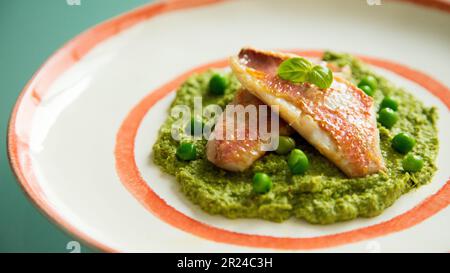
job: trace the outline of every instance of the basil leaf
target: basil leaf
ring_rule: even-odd
[[[298,83],[306,81],[308,74],[312,67],[312,64],[308,60],[298,57],[294,57],[296,58],[291,58],[286,60],[282,62],[278,68],[278,76],[282,79],[290,81],[296,83]]]
[[[333,79],[333,75],[330,69],[327,68],[319,65],[315,65],[309,72],[307,76],[307,81],[313,84],[314,84],[320,88],[325,89],[330,87],[332,83]]]
[[[313,65],[306,59],[300,57],[296,57],[283,61],[278,68],[277,75],[282,79],[290,81],[294,83],[310,82],[320,88],[325,89],[330,87],[332,83],[333,79],[333,75],[331,71],[326,67],[318,65]]]

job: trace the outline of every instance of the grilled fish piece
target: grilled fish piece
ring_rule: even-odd
[[[236,117],[238,112],[234,115],[233,120],[227,118],[227,108],[219,118],[215,126],[213,133],[214,137],[207,142],[207,159],[218,167],[231,171],[243,171],[252,165],[254,161],[263,156],[265,152],[262,145],[268,142],[260,138],[258,129],[256,134],[253,138],[249,133],[249,120],[246,116],[245,127],[245,137],[238,139],[237,134]],[[246,90],[242,89],[237,91],[234,99],[229,105],[240,105],[244,107],[251,105],[259,106],[265,104]],[[280,119],[279,122],[279,135],[289,135],[293,133],[293,129]],[[267,131],[271,133],[271,122],[270,118],[274,118],[276,114],[272,113],[268,106]],[[231,128],[232,132],[230,136],[226,135],[227,128]],[[241,111],[238,109],[235,111]]]
[[[243,48],[237,56],[231,57],[231,68],[243,86],[265,103],[269,105],[277,105],[279,109],[279,115],[322,154],[329,159],[349,177],[362,177],[385,169],[379,145],[379,134],[376,123],[376,116],[372,99],[361,90],[348,81],[335,74],[331,87],[327,89],[321,89],[309,83],[296,84],[280,79],[277,75],[278,66],[286,59],[299,56],[289,54],[259,50],[251,48]]]

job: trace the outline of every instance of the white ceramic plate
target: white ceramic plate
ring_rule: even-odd
[[[17,103],[11,119],[8,142],[11,163],[23,188],[35,203],[52,219],[69,231],[92,245],[107,251],[200,252],[231,251],[396,251],[450,251],[449,173],[450,149],[450,113],[450,79],[448,69],[450,34],[450,6],[443,1],[414,1],[417,5],[403,1],[381,1],[381,5],[370,5],[363,1],[265,1],[224,1],[202,0],[198,1],[167,1],[143,7],[102,24],[78,36],[53,55],[28,84]],[[437,162],[439,170],[430,184],[403,196],[380,216],[325,226],[317,226],[293,219],[280,224],[259,220],[232,220],[207,214],[192,204],[181,194],[174,179],[160,172],[148,158],[176,87],[193,71],[227,65],[222,59],[236,53],[244,44],[262,48],[294,49],[315,57],[322,48],[369,56],[365,58],[380,73],[408,89],[427,104],[437,106],[440,112],[439,124],[441,145]]]

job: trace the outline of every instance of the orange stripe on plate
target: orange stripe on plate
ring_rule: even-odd
[[[450,1],[446,0],[394,0],[397,1],[404,2],[408,2],[413,4],[420,5],[425,7],[432,8],[444,11],[445,12],[450,12]]]
[[[152,106],[165,96],[176,89],[192,74],[203,72],[210,68],[222,68],[228,65],[226,59],[195,68],[185,73],[167,84],[152,92],[133,108],[124,121],[117,134],[115,153],[117,172],[123,184],[137,200],[156,216],[175,227],[200,237],[218,242],[254,247],[284,249],[313,249],[336,246],[376,237],[406,229],[421,222],[449,205],[450,197],[450,186],[449,181],[436,193],[411,210],[388,221],[368,227],[332,235],[309,238],[292,238],[256,235],[252,235],[229,231],[211,226],[189,217],[180,212],[168,204],[148,186],[148,182],[144,181],[137,167],[134,154],[135,140],[139,127],[143,119]],[[430,77],[420,72],[392,62],[366,57],[360,57],[365,61],[374,65],[385,68],[421,85],[441,100],[450,110],[450,102],[448,98],[450,92],[446,87]],[[290,50],[302,56],[317,57],[322,55],[322,51],[306,51]]]

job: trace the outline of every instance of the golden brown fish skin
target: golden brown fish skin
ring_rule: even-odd
[[[207,159],[218,167],[231,171],[243,171],[252,165],[254,161],[263,156],[265,153],[262,148],[263,141],[259,139],[258,135],[256,139],[249,138],[248,123],[246,122],[245,138],[242,140],[220,138],[222,139],[215,139],[219,136],[224,136],[227,126],[230,126],[226,118],[226,113],[224,112],[218,120],[213,133],[215,137],[207,142]],[[249,92],[243,89],[237,91],[234,100],[229,104],[246,106],[251,105],[259,106],[265,104]],[[279,131],[280,135],[288,135],[294,132],[288,125],[280,119],[279,124]],[[268,130],[270,130],[270,123],[268,120]],[[236,138],[236,132],[234,132],[233,137]]]
[[[243,86],[263,101],[269,105],[278,105],[280,109],[280,116],[285,120],[324,155],[332,161],[345,173],[351,177],[360,177],[377,172],[385,168],[379,145],[379,136],[372,99],[361,90],[346,80],[335,75],[332,86],[327,89],[320,89],[309,83],[296,84],[280,79],[277,75],[277,69],[280,63],[296,55],[267,51],[263,51],[250,48],[243,48],[237,57],[231,58],[231,67]]]

